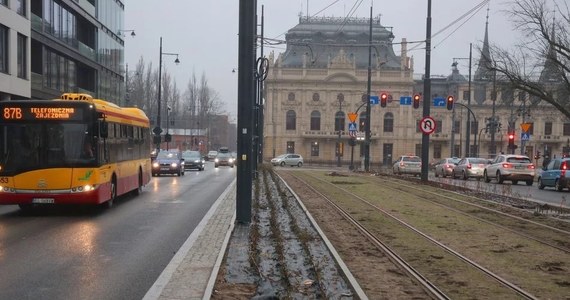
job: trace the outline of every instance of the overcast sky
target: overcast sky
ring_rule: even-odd
[[[137,37],[126,36],[125,41],[125,61],[132,70],[141,57],[147,63],[152,60],[154,68],[158,68],[160,36],[163,38],[163,52],[178,53],[181,62],[178,66],[173,63],[175,57],[163,56],[163,67],[173,75],[181,92],[185,90],[192,73],[196,72],[198,79],[204,72],[211,88],[217,91],[225,104],[224,110],[232,115],[234,122],[237,115],[237,73],[231,71],[238,66],[238,42],[239,0],[125,0],[125,29],[134,29]],[[506,7],[503,0],[494,0],[479,10],[451,25],[455,21],[483,2],[479,0],[432,0],[432,46],[431,75],[450,75],[453,58],[467,58],[469,54],[469,44],[473,42],[473,66],[480,58],[476,50],[483,40],[486,16],[489,8],[489,42],[508,47],[515,43],[517,33],[504,14]],[[300,13],[312,15],[342,17],[347,15],[359,0],[258,0],[258,14],[261,15],[261,4],[265,7],[265,37],[284,39],[284,34],[298,23]],[[427,0],[364,0],[354,12],[353,17],[368,18],[372,4],[374,17],[381,15],[381,24],[393,28],[394,42],[400,42],[402,38],[412,41],[425,40],[426,32]],[[425,74],[425,50],[417,49],[409,53],[414,59],[414,74]],[[468,75],[468,60],[459,60],[459,70],[463,75]],[[266,55],[271,51],[284,52],[285,45],[274,48],[265,48]],[[394,45],[395,54],[400,55],[399,45]],[[450,24],[450,28],[439,34],[435,34]]]

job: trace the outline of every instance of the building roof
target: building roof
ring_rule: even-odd
[[[326,68],[342,49],[349,60],[358,68],[368,68],[370,19],[366,18],[307,17],[300,17],[298,24],[286,33],[287,50],[282,54],[281,67],[299,68],[303,66],[304,56],[307,55],[306,68]],[[373,19],[372,30],[372,60],[376,61],[378,55],[381,68],[400,68],[400,59],[393,51],[392,42],[394,38],[391,28],[382,26],[379,18]]]

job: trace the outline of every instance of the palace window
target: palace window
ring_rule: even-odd
[[[314,130],[316,131],[321,130],[320,125],[321,115],[319,111],[314,111],[311,113],[310,130]]]
[[[335,115],[335,131],[344,131],[345,129],[345,116],[344,112],[340,111],[338,111]]]
[[[552,133],[552,122],[545,122],[544,136],[545,135],[551,135]]]
[[[311,143],[311,156],[317,156],[318,158],[319,154],[319,143],[315,141],[316,142]]]
[[[286,130],[296,130],[296,115],[295,111],[291,110],[288,110],[286,114]]]
[[[388,112],[389,113],[385,113],[384,118],[384,125],[383,132],[393,132],[394,121],[394,117],[392,113]]]

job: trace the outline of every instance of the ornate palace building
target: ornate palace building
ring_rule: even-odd
[[[299,23],[286,34],[287,50],[276,57],[273,53],[269,56],[270,67],[265,86],[264,125],[264,152],[267,159],[283,153],[297,153],[302,155],[307,163],[334,164],[340,151],[342,165],[346,166],[354,160],[354,165],[360,165],[363,150],[359,140],[354,148],[350,147],[349,113],[357,113],[356,130],[363,132],[365,122],[370,121],[371,138],[370,155],[371,165],[390,165],[399,155],[410,154],[420,155],[422,134],[418,125],[423,116],[422,105],[417,110],[407,102],[400,102],[401,97],[410,97],[423,92],[423,77],[414,76],[413,59],[407,53],[408,43],[402,38],[399,56],[393,51],[394,37],[391,28],[381,25],[379,17],[373,20],[371,30],[369,19],[322,18],[300,17]],[[452,156],[471,156],[492,157],[499,152],[527,154],[533,158],[538,150],[543,154],[561,155],[570,151],[570,121],[552,106],[511,88],[506,80],[489,70],[490,58],[487,21],[484,42],[474,54],[474,75],[460,75],[457,61],[452,63],[450,76],[431,76],[432,85],[430,101],[455,96],[454,110],[447,110],[445,106],[431,106],[431,115],[437,122],[436,130],[430,137],[429,154],[431,160]],[[386,107],[374,104],[368,117],[363,100],[367,100],[368,72],[369,65],[371,69],[370,84],[372,97],[385,93],[389,95]],[[555,73],[545,58],[545,67],[539,80],[553,82]],[[508,148],[507,135],[514,132],[516,149]],[[372,46],[369,52],[369,34],[372,30]]]

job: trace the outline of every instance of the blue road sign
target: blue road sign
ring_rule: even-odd
[[[412,103],[412,97],[410,96],[401,96],[400,99],[400,105],[411,105]]]
[[[370,96],[370,104],[379,104],[379,96]]]
[[[521,140],[524,141],[529,141],[530,139],[530,134],[528,133],[521,133]]]
[[[437,97],[433,99],[433,106],[436,107],[445,107],[446,105],[446,100],[442,97]]]
[[[349,131],[357,131],[357,127],[355,122],[351,122],[348,127]]]

